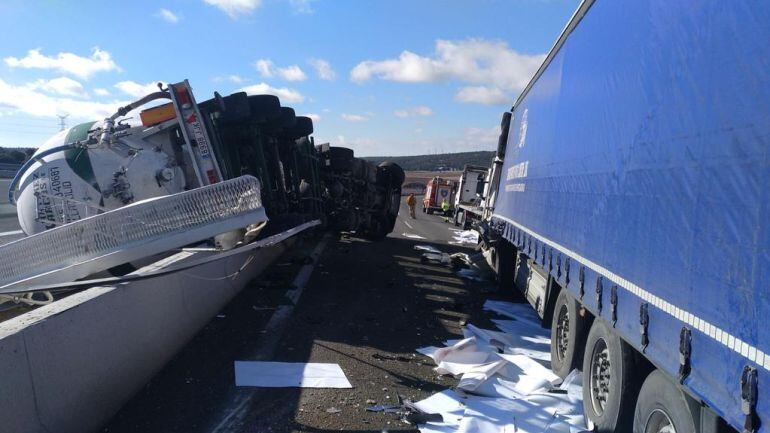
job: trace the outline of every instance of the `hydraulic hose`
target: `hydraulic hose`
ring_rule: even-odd
[[[10,204],[16,206],[16,200],[15,193],[19,182],[24,173],[36,162],[42,162],[43,158],[54,153],[71,149],[76,147],[76,143],[71,143],[69,144],[61,145],[44,151],[39,154],[34,155],[27,161],[23,165],[16,173],[9,186],[8,197]]]
[[[151,101],[158,99],[171,99],[169,92],[165,91],[158,91],[150,94],[136,101],[118,109],[119,110],[107,119],[113,121],[120,117],[124,116],[131,111]]]

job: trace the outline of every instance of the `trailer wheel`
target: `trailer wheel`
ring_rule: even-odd
[[[583,407],[586,423],[590,428],[595,425],[594,431],[599,433],[630,432],[634,407],[632,369],[633,371],[633,356],[631,348],[626,344],[600,319],[595,319],[591,328],[587,340],[583,360]]]
[[[658,369],[648,375],[640,391],[636,405],[633,428],[633,433],[695,433],[694,418],[691,413],[687,398],[680,389]]]
[[[585,320],[579,316],[579,303],[565,290],[561,290],[554,306],[551,328],[551,370],[560,377],[565,378],[582,360],[582,344],[585,331]]]

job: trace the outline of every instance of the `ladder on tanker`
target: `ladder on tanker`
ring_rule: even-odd
[[[212,143],[191,90],[188,79],[180,83],[167,85],[186,146],[183,146],[191,159],[196,176],[200,186],[217,183],[223,180],[222,174],[213,152]]]

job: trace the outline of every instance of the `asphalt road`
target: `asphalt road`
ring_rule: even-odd
[[[456,384],[456,379],[436,376],[431,360],[415,354],[414,349],[461,337],[461,324],[469,320],[480,326],[489,326],[487,314],[481,309],[492,283],[464,281],[448,267],[422,262],[415,244],[429,244],[446,252],[471,251],[467,248],[449,244],[452,226],[439,217],[420,214],[412,221],[404,205],[394,232],[382,241],[372,242],[343,235],[334,235],[316,263],[302,295],[283,327],[267,332],[266,327],[277,308],[290,304],[286,297],[299,270],[318,241],[316,237],[294,248],[250,284],[177,355],[149,384],[121,409],[103,430],[111,432],[196,432],[241,433],[248,432],[417,431],[391,414],[365,411],[371,404],[396,404],[399,395],[416,401]],[[353,389],[235,388],[233,361],[258,359],[270,361],[339,363]],[[424,240],[405,238],[403,233],[423,236]],[[268,353],[263,350],[269,340],[276,343]]]
[[[421,240],[414,235],[424,238],[427,241],[445,244],[453,240],[452,236],[453,230],[459,230],[450,222],[445,222],[444,217],[437,214],[429,215],[421,212],[421,204],[422,196],[416,196],[417,200],[415,219],[412,219],[409,215],[409,211],[404,198],[401,203],[398,219],[393,231],[390,236],[395,237],[414,240]]]
[[[0,244],[4,244],[11,241],[23,237],[20,228],[14,207],[8,201],[8,190],[10,182],[10,179],[0,179]]]

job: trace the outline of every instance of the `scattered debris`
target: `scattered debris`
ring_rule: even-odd
[[[477,245],[479,241],[479,235],[477,231],[471,230],[459,231],[461,230],[453,230],[453,237],[454,241],[449,242],[450,244],[463,245],[461,244]]]
[[[426,238],[416,234],[403,233],[402,236],[412,239],[418,239],[422,240],[426,239]]]
[[[327,413],[334,414],[342,412],[342,410],[335,407],[329,407],[331,408],[327,408],[326,411]]]
[[[236,386],[275,387],[327,388],[353,388],[338,364],[320,363],[297,363],[275,362],[241,361],[235,361],[235,378]]]
[[[543,328],[531,317],[534,313],[523,305],[499,301],[487,301],[485,309],[495,311],[515,320],[494,320],[499,330],[482,329],[469,324],[463,330],[465,339],[448,341],[445,347],[427,347],[416,350],[432,359],[436,364],[435,371],[440,374],[450,374],[461,378],[455,390],[444,391],[408,406],[414,408],[403,420],[415,422],[423,433],[437,432],[480,433],[507,431],[530,432],[571,432],[585,430],[582,412],[582,375],[577,369],[562,381],[546,366],[550,361],[550,342],[548,330]],[[413,414],[432,414],[435,419]]]
[[[379,360],[389,360],[405,362],[410,362],[413,360],[412,358],[400,355],[383,355],[378,353],[374,353],[373,355],[372,353],[372,358]]]
[[[397,413],[402,411],[402,407],[394,405],[376,405],[374,406],[366,407],[365,411],[374,412]]]
[[[433,246],[429,245],[419,244],[421,245],[415,245],[414,248],[415,250],[420,251],[435,253],[441,254],[442,252],[437,248]]]

